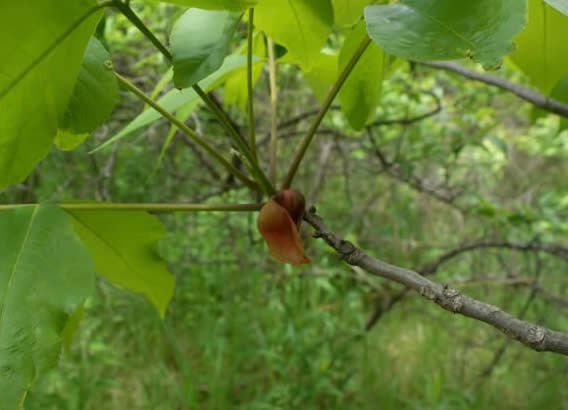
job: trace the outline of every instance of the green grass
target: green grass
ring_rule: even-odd
[[[332,257],[321,258],[327,265],[317,267],[331,277],[302,275],[302,270],[289,269],[268,260],[262,247],[233,239],[236,232],[246,236],[247,216],[218,214],[167,218],[166,223],[174,232],[162,246],[177,275],[176,295],[163,322],[143,298],[112,287],[101,280],[96,295],[88,302],[85,318],[69,355],[65,355],[59,368],[40,380],[26,401],[26,409],[165,409],[480,409],[489,408],[512,409],[561,409],[568,406],[567,377],[568,363],[559,355],[535,353],[517,344],[511,344],[490,378],[480,384],[480,375],[505,339],[492,328],[432,307],[418,296],[412,296],[383,317],[372,331],[366,334],[362,331],[369,306],[370,291],[349,277],[349,268]],[[484,297],[495,303],[506,301],[509,290],[496,289],[486,292],[469,289],[470,294]],[[534,308],[542,314],[554,314],[553,309],[545,305]],[[310,251],[325,254],[325,248],[315,243]],[[514,312],[522,305],[522,297],[508,307]],[[216,235],[204,234],[214,228]]]

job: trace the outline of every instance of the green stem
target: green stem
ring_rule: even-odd
[[[296,152],[294,159],[283,184],[283,189],[287,189],[290,187],[296,172],[320,124],[335,98],[351,72],[370,43],[370,38],[366,37],[358,48],[330,91],[318,114],[313,123],[306,133],[300,146]]]
[[[197,84],[192,86],[192,87],[196,93],[205,103],[209,107],[233,140],[239,149],[244,153],[248,152],[249,150],[243,138],[233,126],[230,122],[223,110],[219,107],[217,103],[211,99],[203,89]]]
[[[239,150],[243,154],[250,166],[250,170],[265,191],[269,195],[274,195],[276,191],[265,174],[259,166],[257,162],[252,155],[248,146],[242,136],[238,133],[219,106],[197,85],[194,85],[193,88],[203,101],[209,106],[220,121]]]
[[[251,154],[256,163],[258,161],[256,146],[255,121],[254,116],[254,109],[252,65],[253,46],[254,20],[254,8],[249,8],[248,35],[247,65],[248,100],[248,111],[249,121]]]
[[[145,95],[142,91],[129,81],[120,75],[116,73],[116,77],[122,85],[137,96],[176,126],[183,132],[191,138],[210,155],[217,160],[232,174],[253,190],[258,191],[259,188],[256,182],[250,180],[228,161],[223,157],[210,145],[181,121],[153,100]]]
[[[170,63],[173,61],[173,57],[171,53],[167,48],[152,32],[147,26],[133,11],[128,4],[123,2],[119,0],[112,0],[112,5],[116,8],[156,47]]]
[[[213,211],[230,212],[254,212],[260,210],[264,204],[199,204],[167,203],[84,203],[68,204],[62,203],[56,205],[61,208],[69,210],[100,211],[138,211],[161,212],[209,212]],[[28,207],[37,206],[41,204],[13,204],[9,205],[0,205],[0,211]]]
[[[277,160],[276,156],[277,150],[277,98],[278,94],[276,79],[276,65],[274,53],[274,46],[271,38],[267,37],[269,72],[269,76],[271,100],[271,128],[270,151],[270,170],[269,174],[272,182],[276,186],[277,176]]]
[[[238,147],[250,164],[254,175],[266,193],[272,196],[276,191],[262,170],[258,165],[242,137],[231,123],[223,109],[216,104],[201,88],[197,83],[191,87],[197,94],[212,111]],[[170,52],[151,31],[146,25],[132,10],[128,5],[119,0],[111,0],[112,4],[136,27],[148,38],[171,64],[173,61],[173,56]]]
[[[0,101],[41,62],[70,35],[86,20],[98,11],[111,5],[113,1],[105,1],[100,3],[88,11],[75,22],[64,32],[60,36],[55,39],[56,40],[29,64],[24,70],[9,83],[7,87],[0,91]]]

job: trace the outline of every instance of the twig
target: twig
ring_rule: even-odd
[[[335,142],[327,141],[322,144],[320,151],[320,157],[316,175],[314,179],[314,183],[312,185],[312,190],[308,196],[310,203],[316,203],[322,188],[325,181],[325,177],[327,170],[330,156],[334,143]]]
[[[435,188],[427,185],[424,180],[414,176],[409,177],[402,175],[396,167],[394,163],[389,161],[384,154],[379,148],[374,138],[371,128],[367,128],[367,132],[369,140],[373,146],[374,152],[381,164],[387,175],[397,180],[406,184],[410,187],[419,192],[429,195],[442,202],[458,210],[465,211],[454,202],[458,194],[450,192],[442,192],[439,188]],[[446,190],[450,191],[451,187],[447,187]]]
[[[436,107],[430,111],[426,113],[419,115],[415,117],[406,118],[402,118],[387,120],[378,120],[371,123],[366,128],[381,126],[390,125],[400,125],[407,126],[417,122],[419,122],[429,117],[437,115],[441,112],[443,107],[440,98],[434,93],[430,91],[424,91],[424,93],[432,97],[436,103]]]
[[[568,334],[556,331],[518,319],[496,307],[477,300],[462,294],[457,290],[430,280],[416,272],[392,265],[372,257],[349,242],[342,239],[335,233],[327,229],[322,219],[315,214],[315,209],[313,206],[304,218],[315,230],[314,237],[321,238],[339,254],[347,263],[360,267],[371,274],[380,276],[402,284],[416,291],[432,302],[451,312],[460,314],[486,323],[502,331],[509,337],[522,343],[536,351],[549,351],[559,353],[568,356]]]
[[[554,99],[547,97],[540,93],[534,91],[502,78],[478,72],[467,68],[459,64],[450,62],[414,62],[415,64],[444,70],[456,73],[464,77],[503,89],[514,94],[520,98],[546,111],[566,117],[568,117],[568,105]]]
[[[420,270],[421,275],[430,275],[435,273],[442,264],[459,255],[462,253],[479,249],[488,248],[503,248],[520,251],[542,251],[564,259],[568,261],[568,248],[556,245],[548,244],[537,241],[531,241],[527,243],[519,243],[504,241],[487,241],[482,240],[463,245],[442,255],[435,261],[427,265]]]

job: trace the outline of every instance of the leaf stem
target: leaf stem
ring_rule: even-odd
[[[253,44],[254,22],[254,8],[249,8],[248,33],[247,65],[248,102],[248,112],[250,136],[250,146],[251,154],[256,163],[258,159],[256,148],[256,137],[254,113],[253,83],[252,66]]]
[[[325,100],[317,116],[304,137],[294,157],[294,159],[281,189],[287,189],[290,187],[294,177],[301,162],[320,124],[331,105],[334,99],[364,52],[367,48],[371,41],[369,37],[366,37],[358,48],[345,68],[336,81]]]
[[[242,153],[249,162],[254,176],[267,194],[272,195],[276,192],[274,188],[263,171],[262,171],[243,138],[234,127],[228,117],[227,113],[216,103],[214,102],[198,84],[194,84],[192,88],[208,107],[209,107],[233,140]],[[164,56],[171,64],[173,61],[173,55],[167,48],[151,31],[146,25],[132,10],[129,5],[119,0],[111,0],[113,5],[136,27],[145,35]]]
[[[170,63],[173,61],[173,57],[171,53],[167,48],[152,32],[148,27],[134,12],[131,8],[129,4],[118,0],[112,0],[112,5],[116,8],[155,46]]]
[[[264,172],[259,166],[257,161],[252,154],[244,139],[233,126],[224,113],[224,112],[196,83],[193,87],[196,92],[207,104],[212,110],[226,130],[229,134],[231,138],[249,163],[251,172],[264,190],[269,195],[273,195],[277,192]]]
[[[277,164],[276,160],[277,146],[277,103],[278,93],[276,79],[276,67],[273,42],[271,38],[267,37],[269,72],[271,103],[271,128],[270,151],[270,170],[269,174],[271,178],[271,182],[276,186],[277,176]]]
[[[62,203],[56,205],[63,209],[70,210],[99,211],[138,211],[161,212],[210,212],[214,211],[227,212],[254,212],[260,210],[263,204],[195,204],[173,203],[104,203],[98,202],[96,203]],[[28,207],[37,206],[41,204],[12,204],[8,205],[0,205],[0,211]]]
[[[253,190],[258,191],[259,188],[257,183],[249,179],[221,155],[210,145],[181,121],[162,107],[156,102],[147,96],[133,84],[116,72],[115,74],[118,80],[122,85],[158,112],[176,126],[184,133],[190,137],[210,155],[217,160],[232,174]]]

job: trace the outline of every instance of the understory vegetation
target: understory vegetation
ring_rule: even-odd
[[[158,213],[169,234],[159,248],[176,280],[176,291],[163,320],[145,297],[123,290],[98,276],[95,295],[88,299],[73,345],[63,353],[61,364],[38,381],[26,398],[26,410],[181,409],[568,409],[568,361],[557,353],[536,353],[481,322],[447,312],[398,285],[348,265],[322,241],[310,237],[314,229],[303,223],[301,232],[311,264],[296,268],[272,260],[256,227],[256,213]],[[439,281],[533,323],[559,330],[568,328],[568,256],[541,250],[548,244],[568,246],[568,131],[562,118],[542,112],[508,92],[438,69],[396,60],[402,66],[385,81],[375,120],[360,133],[351,129],[341,111],[332,108],[324,120],[294,183],[330,228],[378,259],[433,276]],[[89,154],[143,110],[145,105],[123,89],[120,104],[109,121],[72,152],[53,151],[24,182],[0,193],[0,203],[62,202],[79,199],[120,202],[258,203],[258,199],[179,131],[160,158],[170,127],[164,119],[94,154]],[[168,63],[119,13],[108,12],[99,32],[114,56],[114,68],[150,95]],[[285,169],[319,105],[306,78],[294,65],[278,64],[279,165]],[[267,170],[271,111],[268,74],[265,69],[254,91],[260,163]],[[232,150],[220,124],[205,105],[198,105],[187,123],[222,153]],[[180,9],[173,5],[136,5],[136,11],[164,42]],[[529,82],[506,62],[501,70],[491,73],[529,87]],[[239,106],[224,104],[240,130],[247,131],[247,115]],[[246,37],[246,23],[240,23],[233,46],[235,50]],[[344,40],[339,31],[328,40],[329,50],[336,50]],[[219,102],[226,102],[222,86],[213,92]]]

